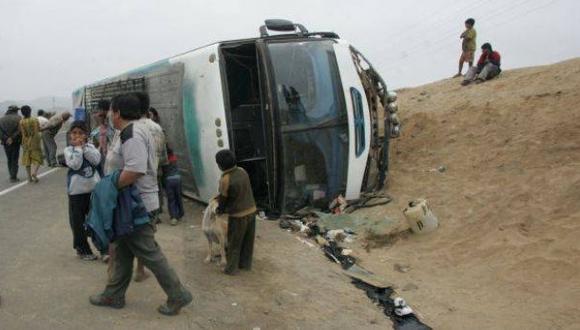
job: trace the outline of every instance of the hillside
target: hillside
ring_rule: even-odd
[[[399,231],[406,228],[401,211],[409,200],[419,197],[427,198],[440,221],[440,229],[425,236],[403,235],[366,254],[362,252],[364,265],[398,285],[399,291],[429,324],[439,329],[549,329],[580,328],[580,155],[580,58],[552,65],[506,71],[498,79],[479,85],[460,87],[460,79],[451,79],[399,92],[400,113],[404,131],[391,150],[391,177],[388,190],[396,200],[386,207],[360,211],[359,215],[394,220]],[[392,267],[396,263],[407,266],[409,271],[401,273],[401,267]],[[442,173],[431,170],[442,165],[448,169]]]
[[[71,110],[72,102],[71,98],[63,97],[53,97],[47,96],[45,97],[41,97],[29,100],[20,100],[16,101],[10,100],[0,101],[0,114],[2,114],[6,111],[9,106],[14,105],[22,106],[23,105],[30,105],[32,109],[35,113],[37,109],[41,109],[58,112],[69,111]]]

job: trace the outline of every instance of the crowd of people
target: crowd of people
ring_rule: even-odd
[[[122,308],[125,303],[125,293],[132,278],[137,282],[148,278],[145,267],[153,273],[168,297],[167,301],[157,309],[163,315],[175,315],[194,298],[182,284],[155,239],[165,194],[171,225],[177,225],[184,216],[181,179],[177,165],[177,157],[166,141],[165,133],[161,126],[159,113],[150,104],[148,94],[136,92],[117,96],[109,100],[100,100],[93,115],[94,129],[90,129],[85,121],[74,121],[70,124],[61,162],[57,162],[57,148],[55,137],[71,116],[68,112],[50,116],[41,109],[34,118],[30,106],[11,106],[0,120],[1,141],[6,153],[11,182],[18,182],[19,161],[26,168],[29,182],[38,183],[38,170],[45,160],[49,166],[67,166],[66,191],[68,195],[69,222],[72,233],[73,248],[81,260],[90,261],[98,259],[89,241],[99,251],[102,261],[108,265],[108,283],[100,294],[91,296],[89,300],[92,305]],[[240,269],[251,270],[255,230],[256,207],[248,174],[236,165],[235,155],[229,150],[222,150],[216,156],[216,164],[223,172],[215,199],[219,203],[218,213],[228,213],[227,264],[223,270],[226,274],[234,274]],[[133,277],[133,259],[138,261]]]
[[[133,274],[133,259],[137,259],[137,276],[145,278],[145,266],[153,273],[168,296],[167,302],[158,308],[159,312],[166,315],[176,315],[181,308],[192,301],[192,295],[181,283],[178,276],[168,262],[155,239],[156,224],[160,210],[158,177],[157,173],[169,164],[164,134],[159,124],[150,119],[148,96],[142,92],[115,96],[110,102],[105,100],[99,102],[96,116],[97,126],[90,134],[84,122],[74,122],[71,126],[70,136],[71,146],[67,147],[65,161],[69,171],[69,206],[82,210],[70,215],[73,232],[75,248],[85,261],[97,258],[88,250],[87,233],[91,236],[95,245],[109,265],[109,277],[106,287],[101,293],[90,297],[90,304],[121,309],[125,303],[125,294]],[[176,221],[183,215],[183,210],[179,210]],[[75,231],[81,225],[87,230]]]
[[[157,109],[150,107],[148,94],[142,93],[129,93],[98,102],[93,118],[95,122],[92,132],[84,121],[74,121],[70,126],[62,164],[67,167],[67,189],[69,205],[69,220],[73,238],[73,247],[80,259],[90,261],[98,259],[89,242],[99,251],[101,259],[108,265],[108,281],[103,291],[89,298],[92,305],[121,308],[125,305],[125,293],[132,279],[137,282],[144,280],[149,276],[145,268],[151,271],[169,298],[157,310],[163,315],[177,315],[181,308],[192,301],[192,295],[183,285],[156,242],[155,237],[165,195],[171,225],[177,225],[184,216],[181,181],[177,165],[177,157],[167,142]],[[248,174],[242,169],[237,167],[234,154],[228,150],[222,150],[216,156],[216,164],[223,172],[216,197],[219,204],[218,212],[229,214],[227,264],[223,269],[226,274],[234,274],[240,269],[251,270],[255,230],[255,219],[256,207]],[[39,130],[38,120],[25,121],[30,111],[24,109],[22,125]],[[37,160],[39,154],[27,155],[30,163]],[[38,133],[34,141],[39,147],[41,138]],[[28,132],[23,132],[22,139],[29,139]],[[52,127],[50,119],[44,126]],[[133,259],[137,259],[137,266],[133,265]]]
[[[20,108],[16,106],[10,106],[0,120],[0,141],[4,148],[6,156],[10,182],[15,183],[21,181],[18,176],[19,168],[19,157],[20,159],[20,164],[26,168],[27,177],[29,182],[34,183],[39,182],[38,175],[39,169],[46,159],[48,167],[54,167],[58,165],[56,160],[57,146],[55,138],[64,123],[72,116],[67,112],[54,115],[39,109],[36,117],[32,115],[32,110],[30,106],[25,105]]]
[[[501,57],[499,52],[495,51],[489,42],[484,43],[481,47],[481,54],[475,67],[474,64],[474,58],[477,47],[476,38],[477,40],[477,33],[474,27],[475,23],[475,19],[469,17],[465,22],[465,31],[460,35],[460,39],[462,39],[462,52],[459,61],[459,68],[458,73],[453,77],[465,77],[461,84],[464,86],[468,85],[474,82],[479,83],[495,78],[501,73]],[[465,75],[462,75],[464,63],[468,63],[469,67]]]

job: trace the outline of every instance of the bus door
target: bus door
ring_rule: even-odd
[[[220,47],[220,54],[222,58],[222,69],[225,73],[226,91],[224,96],[227,112],[230,143],[237,159],[238,166],[244,168],[249,175],[251,182],[255,199],[258,207],[270,210],[274,210],[274,193],[271,182],[273,175],[271,168],[271,156],[272,144],[269,138],[273,135],[268,133],[270,125],[266,122],[269,116],[265,113],[262,90],[263,86],[261,63],[255,42],[240,42],[242,43],[225,44]]]

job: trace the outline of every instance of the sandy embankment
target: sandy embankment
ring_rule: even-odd
[[[440,329],[580,329],[580,58],[553,65],[507,71],[498,79],[481,85],[461,87],[458,80],[447,80],[424,86],[400,91],[399,98],[404,131],[401,137],[393,144],[391,180],[388,190],[396,201],[385,207],[359,211],[360,216],[390,218],[405,227],[401,212],[409,200],[418,197],[427,197],[442,226],[434,233],[423,237],[411,236],[362,254],[364,265],[394,282],[410,304],[417,308],[429,324]],[[411,266],[409,272],[402,273],[393,269],[395,263]],[[445,173],[429,171],[441,165],[448,167]]]

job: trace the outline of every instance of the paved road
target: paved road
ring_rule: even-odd
[[[6,155],[3,147],[0,147],[0,192],[6,189],[18,184],[19,183],[10,183],[9,178]],[[57,154],[62,152],[62,151],[65,146],[65,140],[66,134],[63,129],[59,133],[56,138],[57,145],[58,147]],[[20,165],[19,169],[18,176],[21,180],[25,180],[26,176],[26,169]],[[50,170],[51,168],[47,167],[46,164],[41,167],[39,174],[43,174],[42,173]]]
[[[39,184],[27,184],[0,197],[0,329],[252,329],[256,327],[263,329],[382,329],[393,327],[381,311],[370,302],[363,292],[353,287],[338,267],[329,262],[316,247],[310,247],[298,240],[293,234],[280,230],[275,222],[259,221],[257,228],[256,248],[253,270],[233,277],[222,274],[216,266],[202,264],[206,254],[206,241],[200,229],[201,206],[186,201],[187,216],[179,226],[160,225],[156,236],[165,253],[184,283],[194,294],[194,302],[177,317],[164,317],[156,312],[156,308],[166,297],[153,277],[142,283],[132,283],[127,293],[127,306],[120,310],[90,306],[88,296],[102,290],[106,279],[106,266],[100,262],[83,262],[76,257],[72,245],[72,237],[68,224],[67,199],[65,192],[66,169],[59,169],[53,173],[44,177]]]

